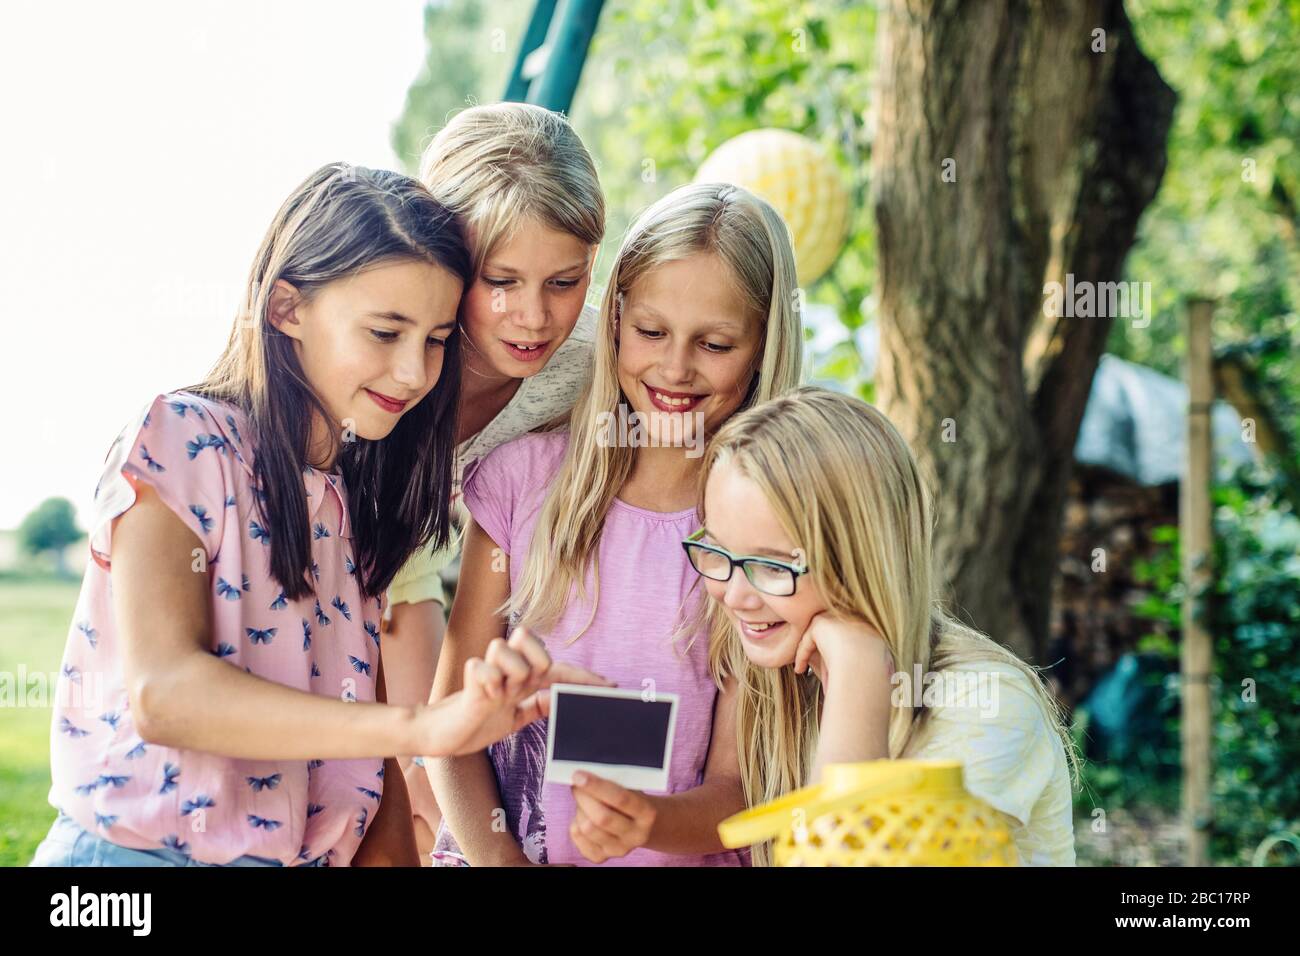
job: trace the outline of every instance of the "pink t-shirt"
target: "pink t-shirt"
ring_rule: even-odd
[[[173,848],[205,863],[227,863],[246,854],[295,865],[325,857],[330,865],[348,865],[380,803],[383,759],[255,761],[144,743],[136,731],[124,682],[111,593],[111,520],[135,503],[134,482],[146,482],[204,543],[192,566],[210,582],[211,652],[229,665],[306,692],[349,700],[374,701],[379,652],[380,598],[363,599],[352,565],[346,493],[340,474],[305,470],[316,596],[287,601],[270,571],[270,541],[256,511],[251,430],[243,410],[182,391],[160,395],[120,434],[110,449],[96,494],[90,529],[91,553],[62,662],[51,735],[51,803],[89,831],[113,843],[136,849]]]
[[[582,666],[617,682],[618,687],[680,695],[669,772],[669,794],[691,789],[701,784],[711,736],[716,689],[709,672],[706,634],[702,631],[669,641],[683,614],[690,614],[702,598],[697,575],[690,566],[680,542],[700,526],[695,510],[671,513],[650,512],[615,499],[605,521],[598,548],[599,592],[596,613],[587,631],[573,641],[590,616],[591,602],[573,601],[549,635],[541,635],[553,659]],[[567,432],[529,434],[499,447],[485,457],[464,485],[464,501],[476,522],[508,554],[511,586],[517,586],[541,507],[567,447]],[[508,828],[532,862],[589,864],[569,839],[569,826],[577,811],[570,786],[542,782],[546,758],[546,721],[540,720],[490,748]],[[725,851],[710,855],[678,856],[640,848],[608,865],[747,865],[746,851]],[[435,861],[454,862],[460,849],[445,826],[440,830]]]

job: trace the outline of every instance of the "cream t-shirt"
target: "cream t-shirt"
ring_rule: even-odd
[[[966,789],[1006,815],[1022,866],[1074,866],[1075,858],[1070,774],[1063,743],[1051,727],[1025,674],[1003,662],[977,661],[939,671],[935,683],[922,682],[921,694],[933,693],[931,711],[902,754],[907,759],[954,760],[962,763]]]

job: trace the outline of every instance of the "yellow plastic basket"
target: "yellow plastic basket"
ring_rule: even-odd
[[[780,866],[1013,866],[1018,861],[1011,833],[993,808],[964,789],[961,763],[943,761],[881,760],[872,762],[830,765],[823,771],[823,783],[797,790],[782,798],[730,817],[718,826],[723,844],[734,849],[774,838],[774,862]]]

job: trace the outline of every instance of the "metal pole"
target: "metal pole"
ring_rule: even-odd
[[[540,76],[529,85],[527,101],[552,110],[568,112],[575,94],[590,44],[595,32],[604,0],[565,0],[560,12],[559,22],[546,44],[547,52],[546,64]]]
[[[525,76],[525,65],[530,55],[544,44],[558,0],[537,0],[517,56],[503,99],[507,101],[523,102],[526,98],[532,77]]]

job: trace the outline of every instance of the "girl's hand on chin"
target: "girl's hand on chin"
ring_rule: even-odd
[[[859,662],[873,662],[884,659],[892,672],[893,660],[887,645],[877,630],[865,622],[834,617],[827,611],[821,611],[813,617],[800,639],[796,652],[794,666],[795,673],[804,674],[810,666],[824,686],[827,682],[829,672]]]

